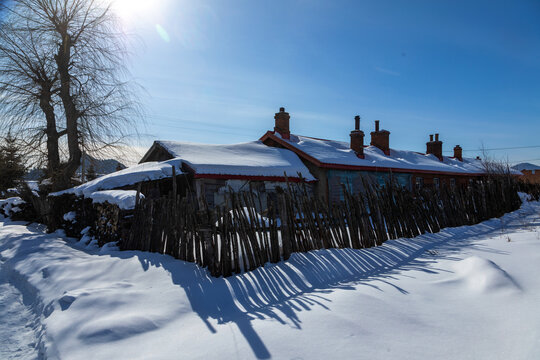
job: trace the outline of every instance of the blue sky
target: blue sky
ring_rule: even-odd
[[[429,133],[440,132],[446,151],[458,143],[466,150],[533,146],[537,148],[490,151],[491,157],[507,158],[512,162],[524,160],[540,164],[540,1],[331,1],[299,0],[281,1],[155,0],[150,7],[137,0],[119,8],[120,16],[134,37],[131,69],[134,76],[145,89],[143,100],[148,118],[143,145],[149,145],[154,138],[212,143],[230,143],[254,140],[273,128],[273,114],[283,105],[291,115],[291,131],[298,134],[347,141],[354,124],[354,114],[362,117],[361,127],[368,135],[373,129],[373,120],[379,119],[383,128],[391,131],[390,145],[394,148],[424,151]],[[464,153],[470,157],[479,153],[473,151]]]

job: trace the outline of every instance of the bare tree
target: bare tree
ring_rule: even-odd
[[[12,75],[19,83],[18,90],[7,86],[1,89],[10,96],[9,101],[14,105],[4,107],[4,114],[8,109],[12,111],[18,102],[23,102],[26,113],[35,116],[37,104],[46,118],[47,149],[49,168],[53,167],[56,160],[52,143],[64,136],[68,156],[66,161],[58,166],[57,188],[69,186],[71,178],[79,166],[84,148],[94,154],[97,150],[121,144],[128,135],[136,135],[136,124],[141,115],[133,85],[127,78],[125,38],[117,25],[108,3],[92,0],[19,0],[3,7],[7,15],[3,25],[6,29],[6,39],[22,37],[27,41],[24,51],[16,48],[9,50],[16,55],[4,58],[8,68],[15,63],[20,68],[20,53],[25,53],[22,70]],[[49,82],[36,81],[35,70],[27,71],[29,64],[37,68]],[[4,121],[13,126],[13,117],[5,117]],[[1,35],[0,43],[9,43]],[[59,117],[62,123],[59,127],[56,121]],[[12,79],[5,79],[6,84]],[[32,88],[31,93],[25,93]],[[53,114],[55,119],[53,128]]]
[[[3,116],[2,123],[5,132],[19,134],[19,138],[25,139],[25,147],[33,152],[40,152],[45,137],[46,144],[48,169],[51,174],[58,170],[60,166],[59,138],[66,132],[58,131],[54,100],[56,90],[55,86],[58,79],[51,54],[43,43],[43,39],[31,31],[28,23],[2,22],[0,26],[0,110]]]
[[[481,152],[482,156],[480,160],[485,172],[489,178],[498,177],[506,177],[511,178],[512,172],[508,159],[497,159],[490,154],[482,143]]]

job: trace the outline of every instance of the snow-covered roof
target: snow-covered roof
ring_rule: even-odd
[[[364,159],[359,158],[347,142],[319,139],[303,136],[290,134],[290,139],[283,139],[279,133],[266,133],[286,145],[296,149],[328,167],[340,167],[338,166],[365,168],[383,168],[443,172],[469,174],[480,174],[485,171],[480,160],[475,159],[465,158],[461,161],[450,157],[443,157],[443,162],[433,155],[428,155],[412,151],[390,149],[390,155],[388,156],[378,148],[374,146],[368,146],[364,148]]]
[[[172,166],[176,167],[176,174],[180,174],[183,164],[188,165],[197,175],[229,175],[271,177],[278,177],[283,178],[285,173],[289,178],[298,178],[299,173],[308,181],[316,180],[302,162],[297,155],[288,150],[268,147],[259,141],[247,143],[227,145],[212,145],[183,142],[163,141],[155,142],[164,148],[175,158],[160,162],[145,162],[98,178],[73,188],[49,194],[52,196],[59,196],[63,194],[73,194],[90,198],[98,191],[111,190],[143,182],[172,177]]]
[[[109,174],[105,175],[73,188],[50,194],[52,196],[57,196],[68,193],[74,194],[80,196],[90,197],[91,194],[97,191],[115,189],[130,185],[136,184],[140,182],[157,180],[165,178],[172,177],[172,165],[176,168],[176,174],[181,174],[181,160],[176,159],[160,162],[148,162],[129,167],[125,169]]]
[[[167,141],[156,141],[156,143],[165,149],[174,157],[179,159],[198,175],[227,175],[267,177],[278,177],[283,178],[285,174],[290,178],[298,178],[300,174],[307,182],[316,180],[296,154],[288,150],[266,146],[260,141],[226,145],[204,144],[187,142]]]

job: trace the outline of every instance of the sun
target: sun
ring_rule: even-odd
[[[124,21],[129,22],[137,20],[154,14],[159,7],[163,1],[159,0],[155,1],[143,0],[111,0],[111,7],[118,17]]]

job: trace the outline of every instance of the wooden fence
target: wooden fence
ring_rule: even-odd
[[[330,248],[353,248],[358,249],[381,245],[385,240],[437,232],[442,228],[474,224],[518,209],[521,203],[517,193],[519,185],[508,178],[501,178],[474,184],[466,188],[456,188],[424,189],[412,192],[390,183],[381,188],[365,181],[366,192],[362,194],[350,194],[345,191],[343,201],[329,205],[318,199],[288,188],[278,190],[277,200],[270,203],[265,212],[257,213],[255,209],[260,208],[259,198],[252,192],[230,193],[227,206],[209,209],[194,199],[171,196],[157,199],[143,199],[138,202],[132,218],[132,224],[120,244],[122,250],[140,250],[168,254],[176,258],[207,267],[213,276],[226,276],[255,269],[269,262],[273,263],[288,259],[291,253]]]

